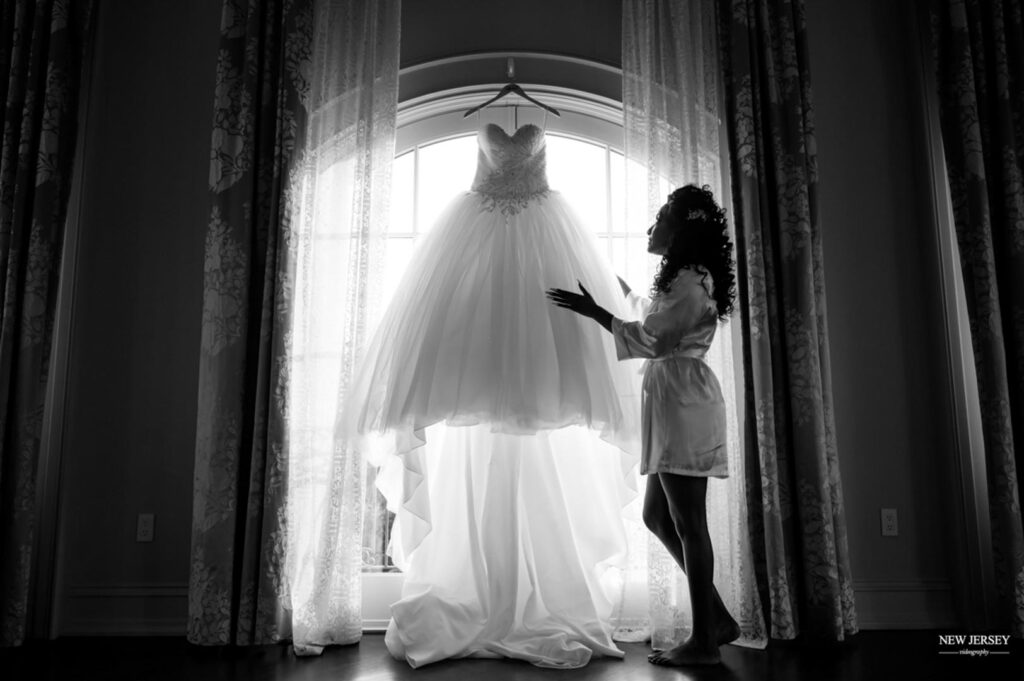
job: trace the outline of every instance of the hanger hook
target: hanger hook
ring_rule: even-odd
[[[515,65],[513,57],[507,57],[506,72],[507,77],[510,81],[515,79]]]

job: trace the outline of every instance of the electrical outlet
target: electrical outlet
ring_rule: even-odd
[[[137,525],[136,542],[153,542],[155,533],[154,518],[154,514],[150,513],[139,513],[137,519]]]
[[[894,508],[881,508],[881,532],[882,536],[898,536],[898,521],[897,510]]]

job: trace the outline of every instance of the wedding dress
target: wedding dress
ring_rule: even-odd
[[[637,494],[635,469],[639,447],[639,366],[616,360],[613,338],[592,321],[552,305],[543,294],[551,287],[574,289],[579,281],[618,318],[628,315],[621,290],[595,239],[561,195],[546,185],[544,130],[526,124],[511,135],[491,123],[478,132],[478,168],[471,190],[454,198],[421,243],[377,329],[346,398],[340,424],[346,439],[379,469],[377,483],[396,517],[390,553],[405,575],[401,600],[394,604],[386,639],[389,650],[415,667],[446,658],[507,656],[550,667],[582,667],[594,653],[622,657],[612,639],[613,577],[627,550],[620,510]]]

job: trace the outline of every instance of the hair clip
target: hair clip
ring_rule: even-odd
[[[702,209],[696,209],[689,211],[686,219],[691,220],[697,219],[706,220],[708,216],[706,212]]]

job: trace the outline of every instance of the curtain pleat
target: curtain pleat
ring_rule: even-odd
[[[3,102],[2,145],[0,152],[0,604],[0,645],[19,645],[25,640],[29,625],[37,509],[36,487],[46,388],[48,377],[66,216],[76,142],[80,81],[94,11],[91,0],[10,0],[0,8],[0,98]]]
[[[309,88],[304,76],[312,33],[312,1],[227,0],[223,6],[215,96],[210,175],[211,211],[206,237],[189,597],[188,640],[201,644],[260,644],[290,638],[288,587],[284,574],[286,538],[286,438],[288,332],[292,317],[294,258],[288,246],[290,196],[284,191],[295,162],[294,152],[305,123],[304,99]]]
[[[1024,479],[1024,460],[1015,442],[1024,442],[1024,24],[1021,2],[998,0],[934,0],[931,5],[932,33],[939,95],[941,128],[972,341],[982,419],[996,588],[998,596],[998,624],[1018,638],[1024,637],[1024,526],[1019,495]]]
[[[734,223],[737,237],[738,288],[742,323],[746,422],[744,426],[750,527],[760,593],[773,638],[790,639],[801,634],[840,641],[857,630],[833,409],[826,318],[822,240],[817,211],[817,167],[803,0],[721,0],[719,6]]]

